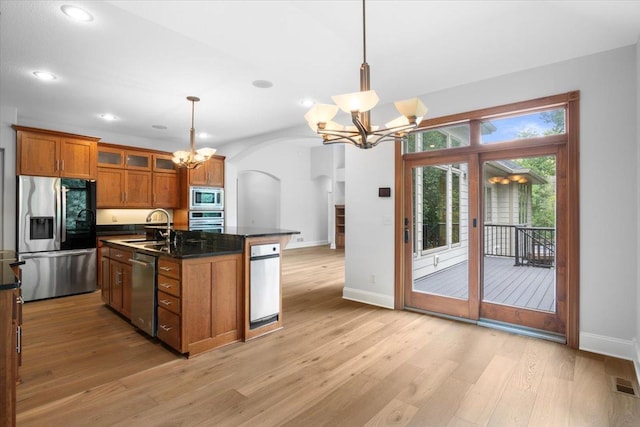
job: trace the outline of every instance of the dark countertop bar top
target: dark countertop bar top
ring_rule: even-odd
[[[259,227],[238,226],[236,227],[225,227],[222,233],[225,234],[240,236],[247,238],[254,237],[276,236],[281,235],[289,235],[300,234],[300,232],[291,230],[271,228]]]
[[[298,231],[257,227],[227,227],[222,231],[189,231],[186,227],[171,227],[175,234],[172,245],[163,244],[163,240],[158,237],[150,238],[148,233],[146,239],[137,235],[130,238],[108,239],[102,241],[108,245],[119,245],[156,256],[162,255],[180,259],[206,257],[242,253],[244,249],[244,239],[253,237],[280,236],[299,234]],[[153,234],[155,230],[165,231],[166,227],[158,224],[151,224],[146,227]]]
[[[0,250],[0,290],[16,289],[20,286],[20,282],[17,279],[14,268],[24,264],[24,261],[18,261],[15,251],[7,250]]]
[[[170,245],[152,243],[155,241],[145,241],[137,238],[138,242],[134,242],[127,239],[115,239],[113,240],[105,240],[104,243],[110,246],[123,246],[136,251],[145,253],[156,256],[167,256],[179,259],[197,258],[242,253],[244,248],[240,245],[228,244],[224,242],[217,242],[206,239],[189,239]]]

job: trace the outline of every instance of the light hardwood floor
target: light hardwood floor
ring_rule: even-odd
[[[98,293],[25,304],[24,311],[24,365],[21,371],[24,382],[18,388],[18,426],[276,426],[361,426],[404,425],[427,426],[640,426],[640,399],[612,391],[612,377],[635,378],[631,362],[573,350],[557,344],[416,313],[383,309],[341,299],[344,276],[343,253],[319,247],[285,251],[283,259],[284,309],[284,329],[247,343],[236,343],[186,360],[133,330],[131,326],[101,304]]]

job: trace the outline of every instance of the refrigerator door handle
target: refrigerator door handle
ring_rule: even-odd
[[[66,223],[67,211],[66,207],[67,203],[67,195],[68,189],[62,185],[60,190],[61,198],[61,241],[62,243],[66,242],[67,232]]]
[[[53,258],[73,256],[80,256],[84,255],[89,254],[96,251],[96,248],[92,248],[88,249],[73,250],[55,251],[45,252],[27,253],[19,254],[19,259],[24,260],[38,258]]]

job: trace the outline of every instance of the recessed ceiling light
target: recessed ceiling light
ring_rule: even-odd
[[[273,84],[271,81],[265,80],[256,80],[252,82],[253,86],[257,87],[258,88],[270,88],[274,85]]]
[[[48,81],[55,80],[57,77],[53,74],[49,72],[45,71],[35,71],[34,70],[33,75],[39,79],[44,81]]]
[[[84,22],[88,22],[93,20],[93,16],[88,12],[76,6],[68,5],[62,5],[61,8],[62,12],[67,16],[77,21]]]
[[[152,125],[151,127],[158,130],[165,130],[169,129],[166,127],[168,126],[162,125],[155,124],[157,125]]]
[[[211,136],[211,135],[205,132],[199,132],[198,135],[199,138],[204,138],[204,139],[212,137]]]
[[[114,115],[109,113],[103,113],[105,114],[100,114],[100,118],[101,118],[107,121],[113,121],[117,119],[118,118]]]
[[[312,106],[316,103],[315,100],[309,97],[305,97],[299,101],[300,105],[306,108],[310,108]]]

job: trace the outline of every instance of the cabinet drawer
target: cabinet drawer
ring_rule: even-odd
[[[170,259],[164,258],[160,258],[158,262],[158,270],[160,274],[178,279],[180,278],[180,267],[179,263]]]
[[[129,262],[128,260],[132,258],[132,251],[125,250],[114,248],[110,248],[109,251],[109,256],[110,258],[118,261],[127,263]]]
[[[180,314],[180,298],[177,297],[164,292],[158,291],[157,297],[158,303],[158,307],[166,309],[176,314]]]
[[[169,311],[161,307],[158,307],[158,320],[157,337],[164,342],[179,351],[182,351],[180,347],[180,317],[176,314]]]
[[[158,290],[172,295],[178,297],[181,295],[180,283],[178,280],[164,276],[165,275],[158,275]]]

